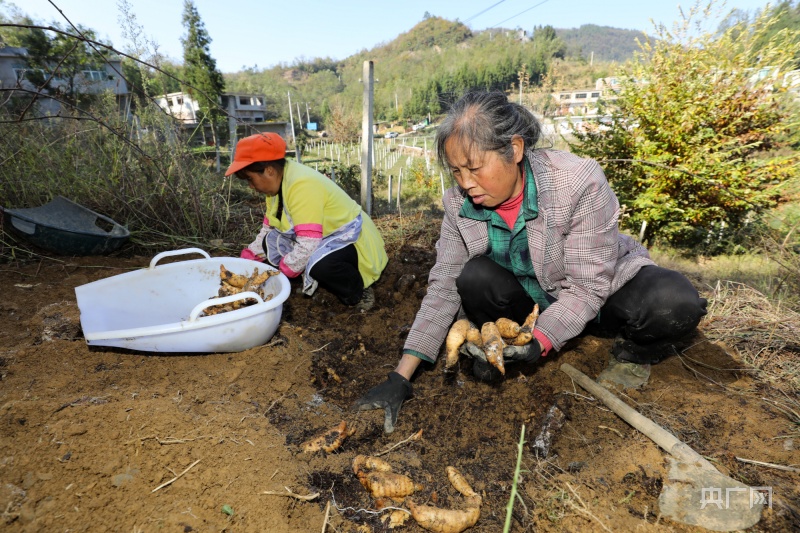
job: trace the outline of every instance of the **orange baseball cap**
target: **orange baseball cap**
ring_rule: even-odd
[[[229,176],[255,162],[273,161],[285,158],[286,148],[286,143],[280,135],[271,132],[252,135],[241,139],[237,144],[235,150],[234,159],[226,171],[224,176]]]

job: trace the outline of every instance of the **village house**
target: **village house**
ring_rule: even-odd
[[[4,94],[4,99],[15,96],[28,97],[36,94],[40,95],[37,101],[36,113],[44,116],[58,114],[63,104],[55,98],[50,96],[26,78],[26,73],[29,69],[27,58],[28,54],[26,48],[10,47],[0,47],[0,87]],[[50,82],[50,88],[67,88],[71,82],[78,94],[100,94],[109,90],[115,95],[121,111],[128,115],[131,96],[127,84],[122,76],[121,60],[117,55],[106,59],[104,63],[82,71],[70,81],[56,75]],[[46,78],[53,73],[39,69]]]
[[[292,135],[287,121],[266,121],[267,109],[264,96],[259,94],[237,93],[224,93],[220,99],[220,105],[226,112],[231,139],[235,144],[235,139],[261,132],[275,132],[287,139]],[[183,92],[176,92],[164,95],[155,99],[156,103],[184,127],[188,129],[195,129],[200,124],[201,118],[199,103],[188,94]]]
[[[597,79],[594,87],[564,90],[554,93],[551,95],[555,102],[557,107],[555,115],[560,117],[577,115],[589,118],[596,117],[599,110],[599,103],[601,99],[605,101],[612,101],[617,98],[615,92],[620,86],[620,80],[615,77]]]

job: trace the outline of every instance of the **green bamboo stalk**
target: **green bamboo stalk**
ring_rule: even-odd
[[[520,438],[518,444],[518,450],[517,459],[510,496],[506,509],[506,518],[504,526],[503,533],[507,533],[510,531],[513,507],[517,496],[517,488],[519,477],[521,470],[522,453],[525,442],[524,438],[525,432],[525,426],[523,423]]]

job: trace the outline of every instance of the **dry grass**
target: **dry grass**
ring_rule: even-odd
[[[419,246],[433,250],[435,243],[438,239],[442,216],[434,215],[427,211],[418,211],[407,215],[386,215],[374,218],[373,220],[384,240],[387,253],[391,256],[405,245]]]
[[[735,350],[745,364],[755,369],[755,376],[757,380],[772,387],[779,393],[779,398],[773,401],[795,424],[800,424],[800,360],[798,356],[800,349],[800,313],[774,302],[758,291],[741,283],[729,281],[719,281],[709,298],[709,311],[701,327],[708,338],[722,343]]]

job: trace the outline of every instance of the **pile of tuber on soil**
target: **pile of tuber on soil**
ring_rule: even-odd
[[[405,475],[393,472],[392,466],[385,460],[371,456],[359,455],[354,458],[352,465],[355,474],[363,486],[375,499],[376,507],[380,509],[405,502],[409,510],[395,509],[388,517],[390,529],[403,525],[410,515],[424,529],[438,533],[459,533],[475,525],[480,517],[480,509],[482,502],[482,497],[474,491],[460,472],[450,465],[446,469],[449,480],[452,486],[465,497],[464,509],[446,509],[418,503],[411,499],[410,495],[424,487]]]

